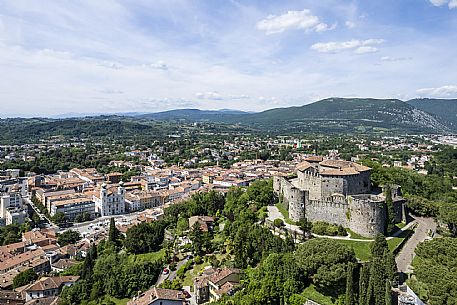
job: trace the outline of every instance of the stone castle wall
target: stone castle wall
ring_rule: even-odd
[[[349,228],[353,231],[364,236],[370,237],[374,237],[376,234],[384,232],[385,224],[385,207],[384,200],[381,198],[369,195],[356,195],[348,197],[349,209],[348,217],[349,219]]]
[[[347,219],[346,214],[348,210],[348,204],[340,202],[336,203],[335,202],[327,201],[314,200],[306,203],[305,206],[305,215],[307,219],[312,222],[319,221],[323,221],[328,223],[341,225],[348,228],[348,223]]]
[[[284,177],[273,177],[273,188],[289,211],[289,218],[293,221],[298,221],[305,217],[310,221],[324,221],[329,223],[341,225],[355,232],[364,236],[371,237],[384,231],[385,221],[385,214],[384,201],[379,197],[368,195],[361,195],[345,196],[340,193],[336,195],[338,189],[346,183],[344,179],[340,178],[323,178],[313,174],[307,175],[300,175],[300,171],[298,178],[292,182]],[[312,199],[311,196],[312,191],[317,197],[317,190],[327,189],[325,198],[322,196],[317,199]],[[300,189],[304,182],[309,180],[308,188]],[[323,185],[317,186],[317,181],[325,181]],[[333,182],[333,186],[329,185]],[[297,183],[300,188],[297,188]]]

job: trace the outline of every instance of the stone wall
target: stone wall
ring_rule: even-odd
[[[298,178],[291,180],[281,177],[274,177],[273,182],[273,188],[276,194],[281,198],[282,202],[289,212],[289,218],[296,222],[305,217],[311,222],[322,221],[333,224],[341,225],[363,236],[372,237],[379,233],[384,232],[386,217],[383,197],[368,194],[347,196],[337,191],[346,188],[346,180],[340,177],[322,177],[316,174],[298,172]],[[404,204],[397,204],[395,209],[397,217],[401,217]],[[364,179],[361,179],[362,184],[358,186],[361,189],[366,187],[363,183]],[[312,193],[317,199],[311,198]]]
[[[341,225],[348,228],[348,223],[347,219],[346,214],[348,210],[348,204],[345,202],[338,202],[315,200],[309,200],[305,205],[305,215],[307,219],[312,222],[319,221],[323,221],[328,223]]]
[[[297,173],[298,179],[297,183],[299,188],[301,189],[309,192],[309,199],[312,200],[320,200],[322,197],[322,178],[319,174],[312,172],[304,172],[298,171]]]
[[[348,197],[349,209],[349,228],[353,231],[364,236],[370,237],[374,237],[376,234],[384,232],[386,217],[385,204],[382,197],[369,195],[355,195]]]

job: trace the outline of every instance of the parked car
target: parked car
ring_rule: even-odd
[[[168,272],[170,272],[168,268],[164,268],[163,270],[163,274],[166,275],[170,273]]]
[[[182,290],[182,291],[186,299],[191,298],[191,294],[187,291],[183,289]]]

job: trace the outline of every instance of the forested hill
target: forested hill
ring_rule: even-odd
[[[457,126],[457,99],[430,99],[424,98],[422,99],[414,99],[407,101],[408,104],[414,107],[438,116],[450,122],[455,126]]]
[[[268,129],[278,126],[287,130],[292,130],[297,128],[301,130],[340,132],[338,131],[355,132],[393,131],[413,133],[432,132],[441,132],[449,130],[451,128],[432,115],[416,108],[402,101],[395,99],[387,99],[329,98],[310,104],[299,107],[293,107],[277,109],[273,109],[243,117],[242,121],[252,124],[261,128]]]
[[[128,120],[122,117],[109,116],[109,117],[80,118],[62,119],[44,119],[40,118],[26,119],[17,118],[0,120],[0,143],[9,144],[36,143],[43,139],[47,139],[60,136],[68,138],[102,138],[109,137],[107,138],[162,134],[172,129],[166,126],[162,123],[146,122]]]
[[[143,114],[137,117],[145,119],[166,120],[176,120],[199,121],[227,121],[234,120],[238,117],[249,114],[246,112],[234,110],[210,110],[188,109],[176,109],[162,112]]]
[[[262,131],[277,132],[307,132],[330,133],[360,133],[383,132],[414,133],[438,133],[451,131],[455,126],[440,117],[417,108],[407,103],[397,99],[344,98],[329,98],[299,107],[278,108],[256,113],[212,111],[206,111],[195,109],[183,109],[145,115],[139,117],[157,120],[174,120],[222,122],[232,124],[239,124],[252,127]]]

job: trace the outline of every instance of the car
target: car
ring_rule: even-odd
[[[191,294],[187,291],[183,289],[182,288],[182,293],[183,293],[186,299],[191,298]]]
[[[169,272],[170,272],[168,268],[164,268],[162,273],[165,275],[169,274]]]

